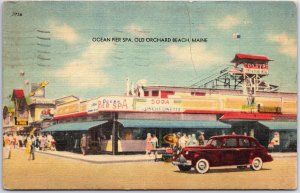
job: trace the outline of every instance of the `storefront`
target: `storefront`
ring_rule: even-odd
[[[282,122],[276,121],[278,122],[272,121],[260,121],[259,124],[260,124],[264,127],[269,129],[270,130],[269,139],[269,147],[270,151],[281,152],[285,152],[283,151],[290,152],[296,152],[297,150],[297,122]]]
[[[165,147],[169,145],[163,142],[163,136],[171,133],[175,133],[179,132],[188,134],[195,134],[197,138],[201,132],[204,132],[207,139],[212,136],[224,134],[227,130],[231,128],[231,125],[216,120],[204,121],[194,121],[154,120],[144,120],[124,119],[120,119],[115,121],[97,121],[59,124],[51,126],[43,130],[43,133],[51,133],[57,142],[57,150],[64,150],[76,152],[80,152],[80,140],[83,133],[87,134],[89,143],[89,150],[93,153],[111,153],[115,154],[120,153],[129,153],[144,152],[146,144],[145,140],[148,133],[155,134],[159,140],[159,147]],[[115,136],[113,140],[113,133],[115,133]]]

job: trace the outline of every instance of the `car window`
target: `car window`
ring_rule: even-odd
[[[239,146],[242,147],[250,147],[250,144],[249,139],[245,139],[241,138],[240,140],[239,138]]]
[[[258,145],[255,143],[256,142],[251,140],[251,145],[252,147],[256,147]]]
[[[237,147],[237,142],[236,138],[227,138],[229,139],[225,139],[224,147],[232,148],[233,147]]]
[[[212,146],[217,147],[221,147],[222,143],[223,142],[217,139],[213,139],[210,144]]]

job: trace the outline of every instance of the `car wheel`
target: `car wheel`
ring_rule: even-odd
[[[261,158],[259,157],[255,157],[252,161],[251,165],[250,166],[251,169],[257,171],[261,169],[263,165],[263,162]]]
[[[191,166],[185,166],[179,165],[178,167],[180,171],[189,171],[191,168]]]
[[[198,173],[202,174],[206,173],[209,169],[209,162],[205,159],[200,159],[196,164],[195,169],[196,169]]]

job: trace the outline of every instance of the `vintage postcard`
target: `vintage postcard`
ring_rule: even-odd
[[[141,1],[7,1],[3,3],[2,48],[2,63],[3,81],[2,85],[3,189],[10,190],[268,190],[297,190],[297,5],[291,1],[246,2],[242,1],[197,1],[193,2],[183,1],[152,2]]]

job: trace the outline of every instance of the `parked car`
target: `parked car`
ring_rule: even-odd
[[[172,163],[178,167],[180,171],[189,171],[193,166],[197,172],[203,174],[207,172],[211,167],[224,166],[231,166],[236,165],[239,169],[243,169],[248,167],[249,165],[252,170],[260,170],[262,167],[264,162],[270,162],[274,159],[268,154],[267,149],[258,142],[255,138],[241,135],[228,135],[224,136],[215,136],[210,138],[205,146],[201,147],[202,146],[187,147],[183,148],[179,154],[173,156]]]

